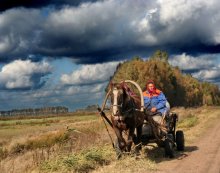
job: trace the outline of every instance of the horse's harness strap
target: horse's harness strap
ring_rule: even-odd
[[[116,121],[116,126],[119,128],[121,128],[125,130],[126,129],[125,118],[125,117],[120,116],[116,116],[112,115],[114,119],[115,123]]]
[[[127,110],[122,112],[122,114],[130,113],[131,112],[135,110],[134,108],[131,108]]]
[[[120,107],[122,107],[122,103],[121,105],[111,105],[111,107],[115,106]]]

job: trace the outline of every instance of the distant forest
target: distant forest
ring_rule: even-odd
[[[34,108],[24,109],[16,109],[8,111],[0,111],[0,116],[33,116],[46,115],[53,114],[68,113],[68,108],[66,107],[61,106],[58,106],[54,107],[47,107],[32,109]]]
[[[146,82],[150,79],[154,80],[156,85],[158,89],[162,90],[167,98],[171,105],[172,106],[182,106],[187,107],[207,105],[220,105],[220,91],[218,86],[214,84],[206,82],[201,82],[195,78],[190,74],[186,74],[182,73],[178,67],[174,67],[168,63],[168,58],[169,58],[167,53],[162,51],[156,51],[149,59],[145,60],[139,57],[135,57],[131,60],[129,60],[119,64],[114,74],[109,81],[118,82],[125,80],[132,80],[137,82],[141,87],[144,90],[146,86]]]
[[[87,107],[79,109],[76,109],[75,112],[96,112],[97,110],[97,105],[88,105]]]

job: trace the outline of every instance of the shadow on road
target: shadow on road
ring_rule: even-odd
[[[148,147],[144,148],[144,151],[145,157],[157,163],[165,161],[169,161],[177,159],[177,160],[181,160],[189,156],[189,153],[193,152],[199,149],[197,146],[187,146],[185,147],[185,151],[180,151],[174,150],[174,153],[175,157],[173,158],[169,158],[165,157],[164,152],[164,148],[162,148],[155,146],[150,146],[152,147]]]

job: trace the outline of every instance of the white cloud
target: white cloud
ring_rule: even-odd
[[[81,67],[81,68],[77,70],[72,72],[72,74],[63,74],[61,77],[61,82],[66,85],[80,85],[97,83],[104,82],[108,80],[109,80],[110,76],[112,76],[119,62],[110,62],[108,63],[99,64],[91,65],[85,65]]]
[[[198,72],[193,74],[193,77],[206,81],[214,82],[216,80],[220,80],[220,68],[216,69],[204,70],[202,70]]]
[[[37,34],[42,26],[41,24],[43,19],[41,15],[40,14],[40,10],[30,10],[22,8],[15,8],[17,9],[12,9],[5,12],[0,13],[0,36],[1,34],[0,43],[0,53],[1,57],[8,57],[8,55],[18,55],[22,54],[23,55],[31,50],[35,47],[37,39]]]
[[[105,91],[105,87],[107,86],[107,82],[103,82],[103,83],[88,85],[80,86],[70,86],[66,88],[66,91],[64,88],[65,92],[64,90],[63,94],[72,95],[89,94],[94,93],[92,94],[99,93],[104,93]]]
[[[213,55],[203,55],[198,57],[194,57],[186,54],[187,53],[182,53],[184,54],[174,56],[174,57],[169,60],[169,63],[173,65],[173,66],[177,66],[181,68],[179,69],[186,70],[198,70],[210,68],[214,66],[215,66],[215,62],[213,60],[215,56]]]
[[[174,56],[174,57],[169,60],[169,63],[174,66],[178,66],[179,68],[183,70],[187,73],[191,73],[193,77],[194,77],[202,81],[206,81],[214,83],[218,85],[219,85],[220,77],[220,69],[219,60],[218,54],[209,54],[201,55],[197,57],[195,57],[191,56],[184,53],[183,54]]]
[[[220,11],[218,10],[220,7],[220,3],[216,0],[212,0],[208,1],[204,0],[197,0],[193,1],[189,0],[157,0],[160,9],[159,12],[160,13],[159,18],[161,24],[166,27],[162,33],[167,35],[166,39],[170,39],[166,41],[170,41],[174,39],[177,44],[183,42],[187,43],[188,39],[190,44],[193,39],[199,39],[201,42],[206,43],[216,44],[220,43],[219,40],[219,36],[220,30],[219,32],[220,15]]]
[[[94,50],[110,46],[124,46],[129,44],[150,46],[155,45],[165,45],[168,43],[185,43],[183,44],[192,43],[192,40],[200,41],[205,44],[206,43],[217,44],[219,39],[220,31],[219,32],[220,14],[219,10],[220,6],[217,0],[204,1],[206,0],[197,0],[193,1],[189,0],[163,0],[153,1],[149,0],[144,2],[142,1],[135,2],[131,1],[125,1],[121,2],[116,0],[111,0],[109,1],[105,1],[83,4],[77,8],[75,7],[70,7],[64,8],[58,11],[54,11],[49,17],[47,23],[46,28],[53,28],[52,35],[59,32],[65,37],[69,36],[68,38],[73,41],[74,46],[76,42],[88,44],[87,49]],[[82,47],[75,46],[75,51],[81,51]]]
[[[8,10],[0,14],[0,33],[2,37],[0,39],[0,55],[12,57],[14,55],[20,56],[25,54],[40,54],[54,56],[66,56],[78,58],[87,58],[102,57],[103,54],[111,56],[120,54],[127,55],[127,48],[135,53],[141,49],[146,51],[156,48],[151,46],[167,48],[173,50],[182,50],[179,48],[186,48],[190,52],[190,45],[205,44],[203,45],[214,46],[220,43],[220,3],[216,0],[197,0],[193,1],[189,0],[159,0],[137,1],[129,0],[125,1],[111,0],[103,1],[83,3],[78,6],[66,6],[57,9],[49,10],[47,15],[44,16],[41,10],[26,9],[22,8]],[[105,60],[105,57],[99,61]]]
[[[200,9],[203,8],[208,5],[210,1],[198,0],[193,1],[187,0],[171,0],[173,1],[167,0],[158,0],[158,2],[160,6],[160,18],[162,23],[165,24],[170,23],[175,21],[182,22],[187,20],[190,19],[200,17],[198,16],[197,16]]]
[[[23,60],[16,60],[12,62],[2,67],[2,68],[0,72],[0,84],[2,88],[9,89],[22,89],[39,87],[42,83],[41,78],[46,75],[50,73],[52,69],[48,62],[42,61],[44,62],[38,63],[32,62],[29,60],[21,61]]]
[[[4,52],[8,50],[9,50],[10,46],[9,39],[8,37],[4,37],[0,39],[0,52]]]

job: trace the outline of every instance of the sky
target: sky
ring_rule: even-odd
[[[71,111],[92,104],[101,104],[104,97],[106,85],[119,63],[132,58],[133,56],[148,57],[155,51],[159,49],[169,52],[169,63],[176,66],[200,80],[214,83],[220,86],[220,3],[216,0],[134,0],[40,0],[0,0],[0,110],[4,110],[53,106],[67,106]]]

